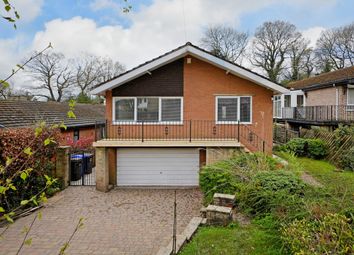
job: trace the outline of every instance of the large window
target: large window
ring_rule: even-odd
[[[216,98],[216,119],[218,123],[230,123],[239,121],[245,123],[251,123],[251,106],[252,102],[251,97],[247,96],[220,96]]]
[[[113,111],[114,121],[119,122],[181,122],[183,109],[182,104],[182,97],[141,97],[125,98],[121,98],[114,98],[114,106]]]

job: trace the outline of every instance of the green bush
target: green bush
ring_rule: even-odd
[[[240,191],[242,186],[246,183],[250,181],[255,174],[261,171],[271,171],[276,169],[279,163],[273,158],[260,153],[251,154],[241,153],[240,154],[230,159],[217,162],[201,169],[199,181],[201,190],[204,194],[205,203],[209,203],[212,199],[214,193],[219,193],[234,194],[238,191]]]
[[[283,146],[281,147],[282,149],[295,154],[297,156],[304,157],[308,157],[316,159],[320,159],[325,157],[328,154],[326,145],[324,141],[320,139],[310,139],[298,138],[294,138],[287,143]]]
[[[306,218],[299,220],[295,220],[290,224],[284,227],[281,232],[283,240],[289,249],[289,252],[293,254],[309,255],[324,254],[353,254],[353,243],[354,237],[353,224],[349,219],[342,215],[338,214],[328,214],[320,219],[314,219]]]
[[[343,169],[348,170],[354,171],[354,148],[353,146],[350,150],[346,151],[346,153],[341,156],[340,161],[340,165]]]
[[[275,171],[271,172],[261,172],[257,174],[249,184],[244,186],[239,195],[239,199],[240,207],[244,209],[246,212],[255,216],[260,216],[271,213],[275,213],[278,217],[286,216],[289,211],[296,212],[302,208],[303,203],[302,198],[304,194],[306,186],[297,176],[290,172],[284,171]]]

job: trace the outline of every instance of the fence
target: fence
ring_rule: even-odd
[[[323,140],[327,146],[328,152],[326,159],[335,164],[336,164],[342,155],[351,148],[354,147],[354,137],[351,135],[343,135],[339,136],[335,133],[324,130],[318,129],[304,129],[304,128],[299,131],[295,131],[287,129],[284,125],[274,125],[274,142],[278,144],[283,144],[294,138],[301,137],[301,138],[318,139],[316,138]]]
[[[328,150],[328,155],[326,159],[334,163],[338,163],[338,161],[343,154],[351,148],[354,147],[354,137],[351,135],[341,135],[340,137],[333,132],[324,131],[324,130],[302,129],[301,132],[301,137],[306,138],[318,138],[322,140],[326,143]]]
[[[322,106],[314,106],[292,107],[284,107],[282,110],[282,117],[283,119],[303,121],[312,122],[331,123],[335,123],[339,122],[344,123],[354,123],[354,106],[350,105],[326,105]]]
[[[275,143],[280,144],[284,144],[291,140],[291,139],[300,137],[300,133],[301,132],[288,129],[283,125],[279,125],[275,124],[273,128],[273,139]]]
[[[272,147],[271,144],[267,144],[264,140],[253,131],[252,127],[239,122],[232,122],[220,124],[215,122],[214,120],[184,120],[180,122],[165,122],[161,123],[143,122],[109,122],[107,121],[104,134],[104,139],[111,140],[139,141],[143,142],[150,141],[185,141],[189,142],[196,141],[236,141],[240,142],[252,151],[271,151]]]

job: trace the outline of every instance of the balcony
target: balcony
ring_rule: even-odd
[[[339,123],[348,124],[354,123],[354,105],[325,105],[323,106],[315,106],[293,107],[284,107],[282,110],[282,119],[295,122],[307,124],[313,124],[324,125],[328,124],[332,125],[339,124]]]
[[[114,147],[118,146],[123,147],[213,147],[246,147],[252,151],[265,151],[267,144],[253,131],[251,126],[237,122],[229,122],[219,123],[209,120],[185,120],[180,122],[165,122],[161,123],[143,122],[106,122],[105,130],[102,139],[94,144],[94,146]]]

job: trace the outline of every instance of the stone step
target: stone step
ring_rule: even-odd
[[[213,204],[219,206],[224,206],[228,207],[233,208],[235,204],[235,195],[225,194],[219,193],[215,193],[213,197]]]
[[[228,207],[214,205],[210,205],[206,208],[206,212],[207,224],[214,225],[220,225],[227,226],[232,220],[232,208]]]

